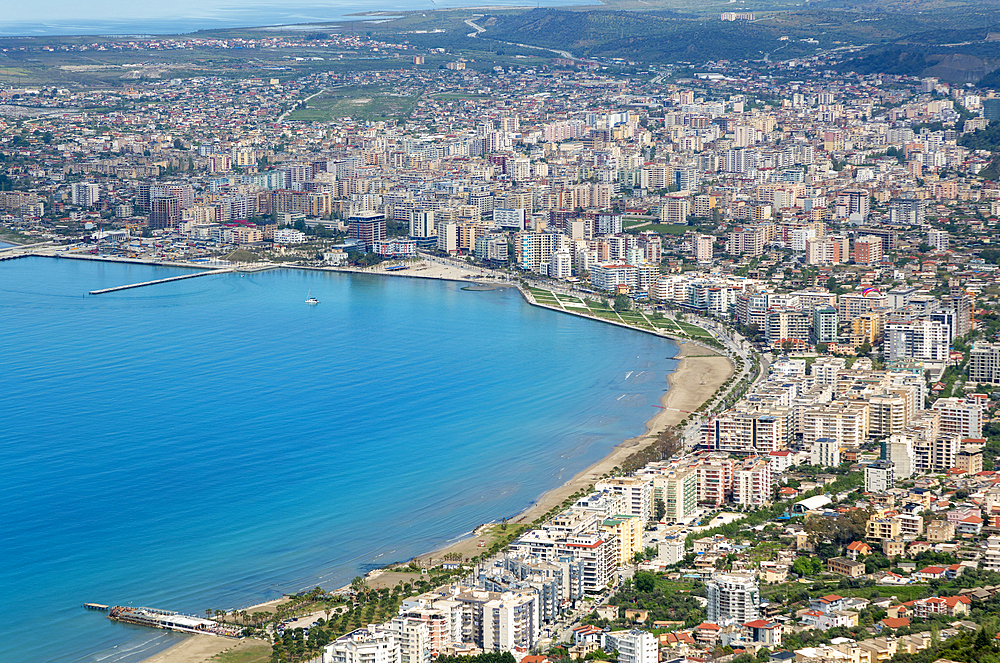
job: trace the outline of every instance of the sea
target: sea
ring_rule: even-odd
[[[599,0],[384,0],[377,3],[349,0],[180,0],[161,5],[138,4],[124,0],[39,0],[29,4],[6,7],[0,23],[0,36],[106,35],[115,36],[139,36],[188,33],[203,30],[263,26],[300,26],[304,29],[319,29],[319,24],[342,24],[349,21],[385,19],[400,11],[426,11],[475,7],[503,8],[508,7],[557,7],[601,4]],[[357,16],[364,12],[382,12],[383,16]]]
[[[514,288],[470,292],[457,282],[288,269],[214,275],[93,296],[87,291],[183,274],[191,270],[134,264],[34,257],[0,262],[0,601],[7,612],[0,629],[0,662],[131,663],[147,657],[186,636],[119,624],[81,606],[86,602],[154,607],[198,615],[207,610],[241,608],[319,585],[331,590],[374,568],[411,558],[469,534],[480,524],[516,515],[547,491],[603,457],[622,440],[642,433],[676,365],[677,346],[661,338],[527,305]]]

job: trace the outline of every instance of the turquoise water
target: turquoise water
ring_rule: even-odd
[[[464,534],[483,522],[517,514],[541,494],[602,457],[622,439],[641,433],[675,365],[676,346],[662,339],[528,306],[513,289],[471,293],[447,282],[285,270],[249,275],[216,275],[98,296],[81,296],[88,290],[186,273],[174,268],[31,258],[0,263],[0,492],[3,563],[0,567],[0,604],[13,610],[0,628],[0,661],[137,661],[180,637],[116,623],[80,607],[83,602],[144,605],[193,613],[246,606],[319,584],[334,589],[374,566],[409,558]],[[309,292],[322,302],[317,307],[303,304]]]

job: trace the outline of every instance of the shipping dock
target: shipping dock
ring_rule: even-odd
[[[239,637],[240,629],[211,620],[198,617],[180,614],[176,612],[143,607],[115,606],[110,609],[109,619],[125,623],[153,628],[165,629],[183,633],[204,634],[235,638]],[[98,604],[85,604],[89,606]]]

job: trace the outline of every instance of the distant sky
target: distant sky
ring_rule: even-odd
[[[163,0],[156,2],[139,0],[7,0],[0,15],[0,35],[67,34],[86,34],[134,32],[166,33],[226,27],[318,22],[342,20],[345,15],[363,11],[426,10],[439,8],[487,5],[547,6],[588,4],[587,0],[329,0],[322,2],[315,0]]]

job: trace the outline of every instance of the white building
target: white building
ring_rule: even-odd
[[[458,224],[451,222],[438,222],[437,227],[437,249],[450,254],[456,254],[459,249]]]
[[[658,663],[658,639],[653,634],[636,629],[627,631],[618,631],[602,633],[601,640],[602,649],[606,652],[613,651],[619,651],[618,663]]]
[[[598,481],[595,485],[595,491],[607,491],[621,495],[625,498],[626,513],[639,517],[644,525],[651,519],[653,511],[653,499],[654,493],[652,476],[644,475],[645,476],[622,477],[614,477]]]
[[[283,228],[275,231],[274,236],[274,243],[286,245],[305,243],[307,238],[303,232],[292,228]]]
[[[525,228],[525,214],[526,210],[521,207],[516,209],[494,209],[493,214],[494,224],[504,230],[523,231]]]
[[[634,291],[638,284],[638,271],[635,265],[630,265],[623,261],[595,264],[590,268],[591,286],[597,289],[609,292],[615,292],[621,289],[628,291]]]
[[[332,643],[326,646],[323,655],[323,663],[399,663],[399,648],[392,633],[379,630],[373,624],[365,628],[361,628],[338,638]]]
[[[893,467],[893,476],[903,479],[910,478],[916,469],[916,456],[914,451],[912,438],[906,435],[893,434],[884,443],[886,447],[886,456]]]
[[[949,243],[949,237],[947,232],[943,230],[932,229],[927,232],[927,243],[936,250],[943,251],[948,249]]]
[[[937,362],[943,362],[948,359],[950,347],[950,327],[942,322],[921,319],[905,322],[893,322],[886,325],[884,333],[884,348],[887,361],[910,359]]]
[[[810,450],[810,463],[814,465],[823,466],[835,467],[839,466],[841,462],[840,455],[840,444],[836,438],[818,438],[813,443]]]
[[[1000,383],[1000,344],[995,344],[984,342],[976,342],[971,350],[968,370],[969,380],[973,382],[995,384]]]
[[[429,663],[432,657],[432,652],[430,644],[430,634],[428,624],[423,620],[406,616],[397,616],[385,625],[385,629],[392,635],[398,646],[399,656],[398,663]]]
[[[553,252],[548,265],[548,276],[558,279],[566,279],[572,276],[573,256],[569,248],[563,248]]]
[[[435,214],[433,210],[412,210],[410,214],[410,222],[409,237],[417,239],[423,239],[436,237],[437,231],[435,218]]]
[[[983,409],[981,405],[968,402],[962,398],[941,398],[934,402],[932,409],[940,413],[940,431],[942,436],[948,434],[957,435],[963,438],[982,438]]]
[[[871,493],[880,493],[885,492],[894,486],[894,470],[893,465],[890,461],[880,460],[865,467],[864,473],[865,481],[865,491]]]
[[[716,573],[706,585],[707,607],[707,621],[716,624],[741,624],[759,619],[760,594],[758,582],[752,575]]]
[[[501,598],[490,601],[483,605],[482,627],[483,631],[483,641],[482,648],[486,651],[502,652],[513,651],[527,652],[533,648],[537,640],[540,620],[538,593],[527,592],[504,592]]]

